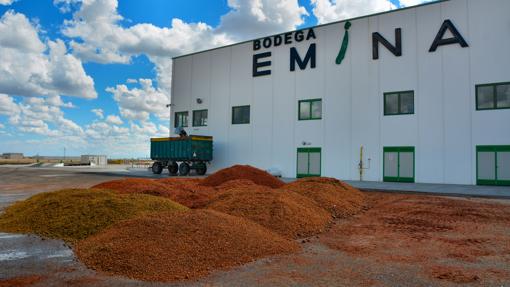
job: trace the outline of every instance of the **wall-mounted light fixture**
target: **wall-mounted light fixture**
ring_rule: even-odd
[[[204,101],[200,98],[197,98],[196,100],[197,104],[202,104],[203,102]]]

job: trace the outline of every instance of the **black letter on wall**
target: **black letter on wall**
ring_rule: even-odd
[[[261,46],[260,44],[260,40],[254,40],[253,43],[253,50],[259,50]]]
[[[396,30],[395,28],[395,46],[394,46],[385,39],[380,33],[376,32],[372,34],[372,40],[373,58],[374,60],[379,59],[379,50],[378,48],[380,43],[384,46],[393,54],[398,57],[402,55],[401,31],[401,28],[397,28]]]
[[[292,47],[290,50],[290,71],[295,71],[295,63],[297,62],[298,65],[301,70],[305,69],[309,61],[311,60],[311,68],[315,68],[316,66],[316,44],[314,43],[310,45],[308,50],[305,56],[304,60],[301,60],[296,48]]]
[[[258,61],[259,59],[269,57],[271,56],[271,52],[263,52],[265,53],[261,53],[253,55],[253,66],[252,70],[253,76],[254,77],[262,76],[271,74],[271,70],[265,70],[259,71],[259,68],[269,66],[271,65],[271,61],[267,61],[261,62]]]
[[[435,38],[428,52],[432,52],[436,51],[437,47],[443,45],[458,44],[456,43],[460,44],[460,46],[464,48],[469,46],[462,36],[458,31],[450,20],[445,20],[442,25]],[[448,30],[452,33],[453,37],[444,39],[443,38],[447,30]]]

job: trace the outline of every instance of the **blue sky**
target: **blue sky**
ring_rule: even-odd
[[[67,154],[102,153],[115,158],[148,156],[149,137],[168,135],[168,111],[164,106],[170,100],[171,57],[195,51],[285,31],[425,2],[421,0],[361,0],[356,2],[349,0],[303,0],[282,2],[277,0],[245,0],[215,1],[195,0],[179,1],[157,0],[24,0],[0,0],[0,152],[22,152],[28,155],[60,155],[66,146]]]

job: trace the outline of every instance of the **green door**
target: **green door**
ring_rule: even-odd
[[[317,176],[321,176],[321,148],[297,148],[297,178],[306,177]]]
[[[477,167],[476,171],[477,175],[477,185],[510,185],[510,146],[476,146],[476,154]]]
[[[415,147],[383,147],[383,181],[392,182],[415,182]]]

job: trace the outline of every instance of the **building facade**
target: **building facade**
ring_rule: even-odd
[[[248,164],[264,169],[278,170],[286,177],[318,175],[355,180],[424,182],[429,183],[480,184],[510,185],[510,12],[510,0],[448,0],[362,17],[291,32],[174,58],[172,80],[172,117],[174,127],[182,126],[191,134],[214,136],[214,151],[213,170],[236,164]]]
[[[3,153],[1,156],[1,158],[6,159],[24,159],[24,157],[23,153]]]
[[[93,166],[106,166],[108,162],[107,161],[107,156],[105,155],[81,155],[81,161],[80,159],[81,164],[89,164]]]

